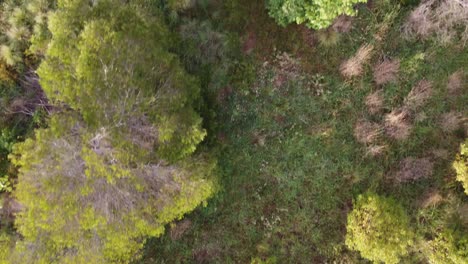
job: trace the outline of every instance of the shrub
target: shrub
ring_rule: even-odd
[[[428,241],[426,246],[424,252],[430,264],[438,264],[440,263],[449,264],[468,263],[468,236],[460,232],[456,232],[450,229],[442,230],[433,240]]]
[[[419,36],[417,37],[427,38],[434,34],[440,42],[445,43],[452,41],[455,37],[459,36],[465,44],[468,40],[468,6],[466,1],[450,0],[428,0],[422,1],[419,6],[411,12],[403,28],[404,34],[408,37]]]
[[[353,5],[357,3],[366,2],[366,0],[349,0],[345,1],[337,0],[327,0],[321,1],[315,0],[311,1],[307,0],[267,0],[266,4],[269,11],[269,15],[275,19],[277,23],[283,26],[295,22],[298,24],[306,23],[307,26],[311,28],[318,29],[324,28],[330,26],[335,18],[343,14],[350,15],[355,15],[356,11],[353,9]]]
[[[467,138],[463,144],[462,143],[460,148],[460,152],[456,157],[456,159],[453,165],[457,175],[456,177],[459,182],[463,185],[465,192],[468,196],[468,140]]]
[[[381,197],[375,194],[368,193],[359,196],[354,205],[353,211],[348,215],[346,244],[350,249],[359,251],[363,257],[375,262],[398,263],[400,258],[408,254],[408,247],[413,244],[413,232],[408,228],[409,220],[403,208],[392,199]]]

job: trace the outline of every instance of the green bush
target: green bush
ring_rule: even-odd
[[[436,238],[428,242],[424,252],[428,260],[432,264],[438,264],[440,263],[449,264],[468,263],[468,237],[465,232],[465,234],[448,229],[439,233]]]
[[[463,144],[462,143],[460,148],[460,152],[456,157],[456,159],[453,165],[457,175],[457,180],[462,183],[463,186],[466,194],[468,195],[468,140],[467,138]]]
[[[332,23],[335,18],[342,14],[351,15],[355,15],[356,11],[352,8],[354,4],[367,1],[365,0],[267,0],[267,7],[269,11],[269,15],[275,19],[277,23],[283,26],[294,22],[298,24],[305,23],[309,28],[319,29],[327,27]]]
[[[408,254],[408,247],[413,244],[413,234],[408,226],[409,222],[408,217],[401,206],[392,199],[381,197],[375,194],[367,193],[367,194],[359,196],[354,205],[354,209],[348,216],[346,244],[350,249],[359,251],[363,257],[375,262],[394,263],[399,263],[400,258]]]

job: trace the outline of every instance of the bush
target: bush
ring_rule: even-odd
[[[324,0],[320,1],[316,0],[312,1],[308,0],[267,0],[266,4],[269,11],[269,15],[275,19],[277,23],[283,26],[295,22],[298,24],[306,23],[307,26],[311,28],[318,29],[324,28],[330,26],[335,18],[342,14],[351,15],[355,15],[356,11],[352,8],[354,4],[367,1],[365,0],[350,0],[346,1],[338,0]]]
[[[363,257],[375,262],[398,263],[400,258],[408,254],[408,247],[413,244],[413,234],[408,225],[409,221],[407,216],[402,207],[392,199],[381,197],[375,194],[367,193],[367,194],[359,196],[354,205],[354,209],[348,216],[346,244],[350,249],[359,251]]]
[[[464,188],[466,194],[468,195],[468,140],[467,138],[463,144],[462,143],[460,148],[460,152],[456,157],[456,159],[453,165],[457,175],[456,177],[459,182],[461,182]]]
[[[456,232],[450,229],[446,229],[438,234],[436,238],[428,242],[424,252],[428,259],[429,263],[434,264],[444,263],[445,264],[449,264],[468,263],[468,235],[458,232]]]
[[[465,44],[468,40],[468,7],[466,2],[454,0],[429,0],[425,1],[422,1],[420,5],[411,12],[403,28],[404,33],[407,38],[416,36],[425,39],[433,35],[442,43],[446,44],[459,37]]]

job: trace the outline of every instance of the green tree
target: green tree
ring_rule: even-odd
[[[170,36],[162,21],[152,17],[142,15],[141,8],[121,4],[117,1],[102,1],[91,7],[87,1],[65,0],[59,2],[59,9],[50,17],[49,26],[53,36],[46,56],[37,71],[40,76],[43,88],[50,99],[57,103],[64,103],[81,112],[86,123],[92,127],[107,126],[117,130],[135,120],[143,117],[156,126],[158,131],[158,149],[161,156],[173,161],[191,154],[195,149],[197,144],[202,141],[206,133],[201,126],[201,118],[194,109],[200,97],[199,81],[185,73],[176,56],[168,52]]]
[[[350,249],[359,251],[363,257],[375,262],[394,263],[398,263],[401,257],[408,254],[408,247],[413,244],[413,234],[410,230],[408,224],[409,220],[402,207],[396,203],[393,199],[381,197],[375,194],[368,193],[364,195],[360,195],[354,205],[354,209],[348,216],[346,244]]]
[[[14,155],[10,155],[14,164],[19,167],[18,183],[15,192],[17,199],[25,208],[17,216],[15,223],[19,232],[24,238],[17,246],[12,262],[34,263],[126,263],[138,256],[138,252],[146,238],[162,235],[164,229],[164,225],[182,216],[202,203],[213,194],[215,188],[212,176],[215,164],[204,157],[195,157],[171,164],[152,158],[152,147],[146,147],[147,137],[129,131],[111,135],[105,128],[96,129],[88,128],[76,113],[64,113],[55,115],[51,120],[49,128],[36,130],[35,137],[14,145]],[[129,141],[124,133],[131,133],[133,139]]]
[[[327,27],[332,23],[335,18],[342,14],[351,15],[355,15],[356,11],[352,8],[354,4],[367,1],[365,0],[267,0],[266,4],[269,11],[269,15],[275,19],[279,25],[285,26],[294,22],[298,24],[305,23],[309,28],[319,29]]]

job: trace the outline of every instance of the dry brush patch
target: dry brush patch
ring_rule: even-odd
[[[354,128],[354,135],[357,141],[363,144],[367,144],[375,142],[381,135],[383,131],[383,129],[381,125],[376,123],[361,119],[356,124]]]
[[[463,122],[466,122],[467,118],[464,118],[462,114],[458,112],[454,111],[450,111],[452,112],[445,113],[440,116],[439,120],[439,124],[440,126],[443,131],[448,133],[453,132],[460,128]]]
[[[389,59],[386,59],[374,66],[373,73],[374,80],[377,85],[382,85],[388,83],[397,81],[398,78],[398,74],[400,66],[400,61],[397,59],[393,60]]]
[[[369,156],[375,157],[377,156],[381,156],[386,151],[387,147],[386,145],[371,145],[366,148],[366,155]]]
[[[399,169],[394,176],[394,180],[399,183],[414,181],[425,178],[428,178],[432,176],[433,172],[434,165],[432,161],[428,158],[421,158],[417,159],[412,157],[408,157],[400,161]]]
[[[405,99],[404,103],[405,107],[406,107],[412,110],[416,110],[418,108],[423,106],[429,99],[432,95],[433,90],[432,87],[432,83],[426,80],[421,80],[414,86]]]
[[[468,2],[465,0],[425,0],[417,8],[412,11],[402,29],[405,37],[410,38],[416,36],[424,39],[429,37],[434,34],[440,42],[447,43],[453,40],[458,34],[464,43],[465,44],[468,40]]]
[[[385,115],[384,122],[385,133],[390,137],[397,140],[404,140],[408,138],[412,130],[412,126],[411,122],[412,116],[410,111],[406,108],[402,107],[403,108],[398,108],[394,110],[389,114]]]
[[[372,114],[377,114],[381,112],[383,108],[384,104],[383,90],[378,90],[368,95],[365,99],[365,104],[367,107],[369,113]]]
[[[460,94],[465,87],[465,90],[468,86],[466,83],[465,76],[463,70],[458,70],[450,75],[448,79],[447,85],[447,89],[450,96],[455,96]]]
[[[374,51],[374,46],[370,44],[363,44],[359,49],[354,56],[346,60],[341,64],[340,69],[341,74],[346,78],[349,78],[361,75],[362,74],[364,70],[364,66],[369,60],[371,57],[373,49]]]
[[[421,198],[419,203],[422,208],[434,207],[443,202],[444,198],[437,190],[433,189],[428,191],[421,197]]]

